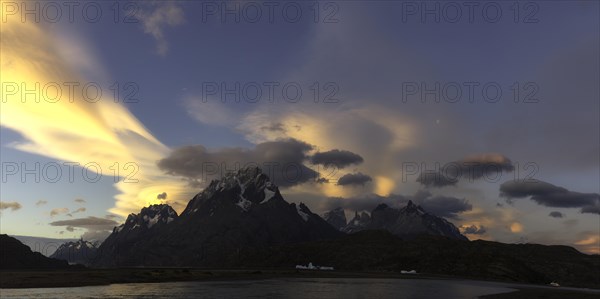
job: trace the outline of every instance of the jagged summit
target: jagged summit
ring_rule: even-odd
[[[61,244],[58,248],[50,257],[61,260],[66,260],[70,264],[77,264],[88,265],[92,261],[96,254],[97,248],[97,242],[92,242],[81,239],[73,242],[68,242]]]
[[[427,212],[419,205],[414,204],[410,199],[405,207],[404,207],[400,210],[401,212],[410,213],[426,214]]]
[[[206,188],[192,199],[182,214],[185,215],[196,213],[208,204],[213,206],[209,210],[209,214],[213,212],[218,204],[222,206],[223,202],[214,202],[210,203],[209,199],[220,198],[233,203],[238,207],[240,211],[246,212],[256,205],[264,204],[273,199],[278,200],[283,200],[276,185],[272,183],[267,175],[263,173],[261,169],[257,167],[244,167],[235,172],[230,172],[220,179],[216,180],[212,180],[208,187]]]
[[[138,214],[131,213],[123,224],[113,229],[113,233],[118,233],[122,231],[141,230],[150,229],[156,225],[160,226],[169,223],[179,216],[172,207],[167,204],[156,204],[148,207],[144,207]]]

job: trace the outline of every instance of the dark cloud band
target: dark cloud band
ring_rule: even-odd
[[[591,213],[600,214],[600,195],[596,193],[583,193],[571,191],[565,188],[554,185],[543,181],[535,180],[514,180],[503,183],[500,187],[500,196],[507,198],[509,202],[516,198],[529,198],[539,204],[547,207],[570,208],[581,208],[581,213]]]
[[[502,172],[510,172],[515,169],[510,159],[501,154],[488,154],[476,155],[464,158],[460,160],[445,164],[439,171],[434,171],[422,172],[417,179],[418,182],[427,187],[441,187],[455,185],[459,180],[467,179],[472,181],[487,177],[493,179],[497,179]]]
[[[313,164],[326,166],[327,167],[334,166],[338,168],[343,168],[355,164],[361,164],[365,160],[359,155],[349,151],[335,149],[330,151],[324,152],[320,152],[316,153],[311,157],[311,161]]]
[[[357,173],[352,173],[344,175],[338,179],[337,184],[341,186],[356,185],[364,186],[367,182],[373,181],[371,177],[365,174],[359,172]]]

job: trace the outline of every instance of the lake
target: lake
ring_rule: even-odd
[[[190,282],[146,283],[116,284],[104,286],[96,286],[65,288],[9,289],[2,289],[0,293],[2,298],[141,298],[159,297],[180,298],[237,298],[241,297],[250,298],[416,298],[440,298],[451,299],[476,298],[482,295],[509,292],[515,290],[508,284],[463,280],[396,279],[324,278],[285,278],[279,279],[204,282],[200,281]]]

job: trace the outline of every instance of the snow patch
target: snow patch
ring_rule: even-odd
[[[239,193],[240,200],[235,204],[237,205],[244,211],[248,211],[248,210],[252,204],[252,202],[246,199],[243,194],[244,194],[245,190],[245,186],[242,184],[237,176],[235,176],[235,180],[236,180],[240,188],[240,195]]]
[[[301,210],[300,205],[296,205],[297,212],[302,218],[306,223],[308,220],[309,215]]]
[[[238,205],[242,210],[247,211],[249,211],[248,210],[252,204],[252,202],[240,196],[241,198],[239,202],[235,204]]]
[[[266,188],[263,189],[264,193],[265,197],[264,197],[263,201],[260,202],[260,204],[266,203],[267,202],[275,196],[275,192],[270,190]]]
[[[160,218],[160,214],[157,213],[154,217],[148,220],[147,221],[147,227],[150,228],[157,223]],[[148,217],[144,218],[147,219],[147,218]]]

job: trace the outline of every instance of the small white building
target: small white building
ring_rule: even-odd
[[[328,266],[316,266],[311,263],[313,262],[310,262],[307,266],[301,265],[296,265],[296,269],[309,270],[334,270],[334,267]]]

